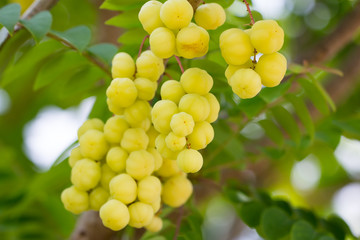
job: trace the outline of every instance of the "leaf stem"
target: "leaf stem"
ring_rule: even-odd
[[[251,11],[250,9],[249,2],[248,4],[247,0],[243,0],[244,4],[245,4],[250,17],[251,21],[250,25],[254,25],[255,22]]]
[[[141,54],[143,49],[143,47],[144,45],[147,38],[148,40],[149,36],[150,35],[146,35],[142,41],[142,42],[139,49],[138,56],[137,55],[138,59]]]
[[[182,73],[184,73],[184,69],[181,62],[180,58],[178,56],[174,55],[175,58],[180,68]]]
[[[180,232],[180,228],[182,220],[184,213],[184,205],[182,205],[179,209],[179,215],[177,219],[176,226],[175,234],[174,235],[173,240],[177,240],[178,236]]]

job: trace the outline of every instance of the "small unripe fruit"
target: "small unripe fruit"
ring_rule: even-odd
[[[145,31],[147,31],[150,35],[154,29],[164,26],[160,18],[160,11],[162,4],[161,2],[152,0],[147,2],[146,2],[141,8],[139,12],[138,17]]]
[[[132,105],[125,109],[124,114],[126,121],[132,126],[134,126],[145,120],[148,117],[150,117],[151,106],[150,105],[147,101],[141,100],[136,100]]]
[[[241,65],[228,65],[228,66],[225,71],[225,75],[228,81],[229,81],[229,80],[234,73],[238,70],[242,68],[253,68],[254,66],[254,64],[250,58],[247,62]]]
[[[61,200],[64,205],[65,209],[75,214],[79,214],[89,209],[89,197],[87,192],[86,191],[82,191],[73,186],[70,187],[65,189],[61,194]]]
[[[132,204],[129,207],[130,218],[129,225],[136,228],[141,228],[149,224],[152,220],[154,216],[154,212],[152,207],[148,204],[140,202],[136,202]]]
[[[196,123],[193,132],[186,138],[188,138],[188,142],[190,146],[190,148],[197,150],[203,149],[213,140],[214,136],[214,132],[213,128],[210,123],[206,121],[204,121]]]
[[[251,98],[255,97],[260,91],[262,87],[261,83],[261,79],[259,75],[254,70],[250,69],[238,69],[229,80],[229,83],[232,88],[233,92],[237,94],[240,98],[244,99]]]
[[[170,125],[171,129],[176,135],[181,136],[186,136],[192,133],[195,123],[192,116],[190,114],[183,112],[179,112],[181,113],[174,114],[171,119]]]
[[[145,150],[141,150],[137,151],[134,151],[130,153],[128,158],[126,162],[126,172],[132,177],[137,180],[140,180],[146,177],[151,175],[154,170],[155,166],[155,161],[153,155]]]
[[[252,26],[250,36],[251,42],[255,49],[260,52],[264,54],[270,54],[276,52],[280,50],[283,44],[284,40],[284,32],[282,28],[278,25],[276,21],[272,20],[259,20]]]
[[[164,203],[172,207],[178,207],[182,205],[188,200],[192,193],[193,189],[191,182],[185,177],[183,176],[175,176],[167,180],[163,186],[162,197]]]
[[[105,155],[109,148],[108,144],[105,138],[104,133],[98,130],[89,130],[83,134],[79,139],[80,147],[81,154],[85,157],[95,160],[101,160]]]
[[[163,162],[162,166],[160,167],[158,171],[156,171],[156,175],[166,178],[171,177],[179,173],[180,171],[180,170],[177,164],[176,160],[166,159],[164,159]]]
[[[106,100],[109,111],[116,115],[122,115],[124,111],[124,108],[113,103],[113,102],[110,98],[106,98],[108,99]]]
[[[101,219],[104,225],[105,226],[113,230],[114,231],[118,231],[126,227],[129,222],[130,218],[129,210],[128,210],[127,206],[120,201],[119,201],[115,199],[112,199],[108,201],[100,208],[99,214]]]
[[[83,159],[78,161],[77,161],[73,168],[72,167],[71,176],[71,181],[77,189],[85,191],[89,190],[92,188],[96,187],[101,177],[101,169],[99,163],[96,163],[96,162],[89,159]]]
[[[103,131],[104,125],[103,121],[97,118],[92,118],[94,119],[89,119],[84,122],[78,130],[77,135],[78,135],[78,139],[87,131],[92,129],[96,130]]]
[[[107,96],[110,100],[113,105],[124,108],[124,107],[128,107],[134,103],[137,97],[137,90],[134,83],[131,79],[127,78],[117,78],[113,80],[112,79],[110,86],[107,88],[106,93]]]
[[[182,86],[179,81],[173,80],[169,80],[162,84],[160,94],[162,99],[165,100],[170,100],[177,104],[178,104],[181,98],[181,97],[185,95],[185,92]]]
[[[202,121],[208,118],[210,111],[210,105],[206,98],[200,95],[196,94],[185,94],[181,99],[179,103],[179,111],[188,113],[188,114],[192,115],[193,119],[195,122]]]
[[[124,52],[120,52],[115,55],[112,61],[112,67],[111,69],[113,78],[133,78],[133,76],[135,72],[135,63],[131,56],[128,54]]]
[[[158,216],[154,216],[151,222],[147,225],[145,227],[148,231],[153,232],[158,232],[162,229],[163,225],[162,219],[159,217]]]
[[[176,114],[178,111],[177,105],[173,102],[169,100],[161,100],[157,102],[156,102],[151,112],[151,118],[155,128],[158,132],[166,134],[166,133],[170,132],[170,123],[172,115]]]
[[[161,195],[162,184],[158,178],[154,176],[148,176],[138,182],[138,200],[142,202],[151,204],[151,203],[156,201]]]
[[[180,29],[185,27],[189,25],[193,16],[193,9],[190,3],[186,0],[167,0],[162,6],[160,10],[160,17],[162,21],[166,26],[167,27],[171,29]]]
[[[149,39],[150,45],[150,47],[153,53],[157,56],[161,58],[169,58],[174,55],[176,48],[176,42],[174,33],[169,29],[164,27],[159,27],[152,32]]]
[[[137,79],[139,77],[146,78],[154,82],[158,80],[159,78],[163,73],[165,69],[164,65],[163,60],[155,55],[152,51],[148,50],[144,51],[136,61],[136,67],[137,71],[136,75]]]
[[[107,164],[103,164],[101,167],[101,177],[100,182],[102,187],[108,191],[109,191],[109,184],[112,178],[116,176],[116,174]]]
[[[217,120],[219,113],[220,109],[220,105],[217,99],[212,93],[209,93],[203,96],[208,100],[208,101],[210,105],[210,112],[208,118],[205,120],[210,123],[211,123]]]
[[[165,158],[176,159],[178,153],[177,151],[173,151],[167,147],[166,141],[165,140],[166,136],[165,134],[161,134],[156,138],[155,143],[156,148],[161,155],[161,156]]]
[[[120,144],[123,134],[129,127],[129,125],[124,118],[125,117],[119,116],[113,116],[107,120],[104,126],[104,135],[107,142],[114,144]]]
[[[129,128],[124,132],[123,137],[121,143],[121,147],[127,151],[130,152],[147,148],[149,141],[149,139],[144,129],[140,128]]]
[[[148,101],[152,99],[155,95],[155,94],[157,87],[157,82],[154,82],[146,78],[136,78],[134,82],[138,92],[138,97],[139,99]]]
[[[182,86],[186,93],[196,93],[202,95],[207,94],[211,89],[213,85],[213,80],[211,76],[204,70],[197,68],[190,68],[186,70],[185,70],[183,74],[181,75],[180,82]]]
[[[91,191],[89,195],[90,209],[97,211],[99,211],[99,210],[103,204],[107,201],[109,197],[109,193],[104,188],[100,187],[97,187]]]
[[[196,9],[195,16],[194,16],[196,24],[197,24],[205,29],[209,30],[213,30],[217,28],[222,25],[225,22],[226,18],[226,14],[222,6],[216,3],[205,3],[207,4],[202,4]]]
[[[160,153],[154,148],[148,148],[147,151],[153,155],[154,159],[155,166],[154,167],[154,171],[158,170],[162,165],[163,161],[163,159]]]
[[[178,55],[188,59],[192,59],[198,57],[202,57],[207,53],[209,45],[209,41],[210,37],[207,31],[201,27],[194,25],[189,25],[188,27],[182,28],[179,32],[176,37],[176,47]]]
[[[177,163],[180,169],[186,173],[194,173],[198,172],[201,168],[203,164],[203,158],[201,154],[197,151],[193,149],[186,149],[182,151],[181,151],[178,156],[177,159]]]
[[[171,132],[166,136],[165,141],[166,144],[169,149],[175,152],[178,151],[182,150],[185,146],[186,142],[186,138],[183,136],[178,136],[176,135],[172,132]]]
[[[154,148],[155,146],[155,140],[156,138],[159,134],[158,130],[157,132],[156,129],[155,130],[154,126],[150,126],[149,130],[145,133],[147,134],[149,138],[149,142],[148,147],[150,148]]]
[[[68,160],[70,167],[74,167],[75,163],[80,160],[84,158],[81,153],[79,145],[78,147],[72,149]]]
[[[126,160],[128,156],[128,154],[125,150],[118,146],[114,146],[116,147],[111,147],[106,156],[106,162],[111,169],[115,172],[121,172],[125,170],[126,164]]]
[[[256,66],[255,71],[260,75],[262,84],[267,87],[274,87],[280,84],[281,80],[284,78],[286,71],[287,65],[287,61],[285,57],[281,54],[276,52],[272,54],[266,54],[261,56]]]
[[[120,201],[125,204],[128,204],[136,200],[137,194],[137,186],[136,182],[130,175],[123,173],[112,178],[112,179],[109,184],[110,193],[112,197]]]

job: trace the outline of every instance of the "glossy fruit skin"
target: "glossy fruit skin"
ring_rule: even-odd
[[[160,76],[164,73],[165,68],[164,66],[163,59],[162,59],[158,57],[150,50],[145,50],[147,51],[142,52],[139,58],[137,58],[136,63],[136,67],[137,71],[135,75],[136,75],[136,78],[140,77],[149,79],[150,80],[154,82],[158,80]]]
[[[208,118],[208,117],[210,113],[210,105],[206,98],[198,94],[185,94],[181,99],[179,103],[179,111],[181,112],[185,112],[191,115],[192,116],[194,121],[197,122],[199,121],[203,121]]]
[[[89,197],[86,191],[82,191],[78,189],[74,186],[71,186],[71,187],[64,189],[62,193],[61,194],[61,200],[64,205],[65,209],[75,214],[79,214],[89,209]]]
[[[229,80],[229,83],[232,88],[233,92],[237,94],[240,98],[244,99],[251,98],[255,97],[260,91],[262,87],[261,83],[261,79],[259,75],[254,70],[250,69],[238,69]]]
[[[174,33],[169,29],[164,27],[160,27],[153,30],[151,34],[149,40],[150,43],[150,47],[153,53],[160,58],[169,58],[174,55],[174,54],[176,50],[176,39]]]
[[[154,216],[154,217],[151,222],[147,225],[145,227],[148,231],[153,232],[158,232],[162,229],[163,225],[163,222],[161,218],[157,216]]]
[[[106,93],[107,96],[110,100],[113,105],[120,108],[125,108],[131,106],[135,101],[137,97],[137,90],[134,83],[131,79],[127,78],[116,78],[111,81],[111,85],[107,88]]]
[[[113,198],[118,200],[125,204],[128,204],[134,202],[137,196],[137,184],[135,180],[128,174],[122,173],[112,178],[109,184],[110,194]]]
[[[126,227],[128,224],[130,220],[130,216],[128,208],[124,203],[115,199],[112,199],[108,201],[100,208],[99,214],[101,219],[104,225],[105,226],[113,230],[114,231],[118,231]]]
[[[112,67],[111,69],[113,78],[132,78],[135,72],[135,63],[131,56],[127,53],[123,52],[120,52],[115,55],[112,61]]]
[[[157,86],[157,82],[154,82],[146,78],[136,78],[134,81],[136,87],[138,92],[138,97],[139,99],[148,101],[154,98],[156,92]]]
[[[154,127],[158,132],[166,134],[166,133],[170,132],[170,123],[172,116],[178,112],[178,108],[176,104],[173,102],[169,100],[161,100],[157,102],[156,102],[152,109],[151,114],[151,118],[154,125]]]
[[[211,123],[216,121],[218,117],[220,109],[220,104],[217,99],[212,93],[209,93],[203,96],[208,100],[210,107],[210,112],[208,118],[205,120],[210,123]]]
[[[181,98],[181,97],[185,95],[185,92],[180,82],[175,80],[169,80],[162,84],[160,95],[161,93],[161,98],[164,100],[170,100],[174,102],[176,104],[178,104]]]
[[[138,182],[138,197],[139,201],[150,204],[158,200],[161,195],[162,184],[158,178],[154,176],[149,176],[144,178]]]
[[[173,133],[179,136],[184,136],[184,137],[192,133],[195,123],[193,119],[192,115],[189,114],[185,112],[179,112],[181,113],[174,114],[171,119],[170,124],[171,129]]]
[[[77,134],[78,138],[78,139],[87,131],[92,129],[96,130],[103,131],[104,126],[104,122],[100,119],[96,118],[92,118],[85,121],[78,130]]]
[[[193,16],[193,9],[190,3],[186,0],[167,0],[162,6],[160,10],[160,17],[163,23],[170,29],[180,29],[185,27],[189,25]]]
[[[165,140],[166,146],[171,150],[175,152],[178,151],[182,150],[185,146],[186,142],[186,138],[183,136],[178,136],[172,132],[171,132],[166,136]]]
[[[178,55],[188,59],[191,59],[204,56],[208,52],[209,40],[210,38],[208,32],[204,29],[194,24],[190,24],[190,25],[186,27],[181,29],[178,33],[176,37],[176,47]]]
[[[213,128],[210,123],[206,121],[204,121],[196,123],[192,133],[188,136],[187,137],[190,148],[197,150],[203,149],[213,140],[214,136],[214,132]]]
[[[251,43],[258,52],[265,54],[269,54],[274,53],[280,50],[283,45],[284,41],[284,33],[283,29],[279,26],[277,22],[273,20],[259,20],[252,26],[250,34]]]
[[[255,71],[260,75],[262,84],[267,87],[274,87],[280,84],[281,81],[284,77],[286,72],[287,66],[287,61],[285,57],[281,54],[277,52],[270,54],[265,54],[261,56],[256,66]]]
[[[113,116],[107,120],[104,126],[104,134],[106,141],[112,144],[119,144],[121,141],[123,134],[129,127],[129,125],[123,116]]]
[[[226,14],[222,6],[216,3],[204,3],[206,4],[202,4],[196,9],[195,16],[194,16],[196,24],[202,27],[207,30],[213,30],[224,24],[224,23],[226,19]]]
[[[115,146],[111,148],[110,148],[106,156],[106,162],[111,169],[115,172],[122,172],[125,170],[126,164],[126,160],[128,156],[128,153],[124,149],[119,146]]]
[[[254,64],[251,59],[247,59],[249,60],[245,63],[241,65],[228,65],[228,66],[225,71],[225,75],[228,81],[229,81],[229,80],[234,73],[238,70],[242,68],[253,68],[254,66]]]
[[[179,175],[180,176],[176,176],[172,177],[165,182],[163,186],[162,197],[164,203],[172,207],[178,207],[182,205],[188,200],[192,193],[193,189],[193,187],[191,183],[186,177]]]
[[[140,180],[152,174],[155,168],[155,160],[152,154],[148,152],[145,150],[137,150],[139,151],[134,151],[130,153],[128,158],[126,162],[126,172],[132,177],[137,180]]]
[[[200,152],[197,151],[193,149],[186,149],[182,151],[181,151],[177,157],[177,163],[180,169],[186,173],[195,173],[199,171],[202,168],[203,164],[203,158]]]
[[[199,68],[190,68],[186,70],[185,70],[183,74],[181,75],[180,82],[182,86],[186,93],[195,93],[200,95],[204,95],[208,93],[213,86],[213,79],[206,71]]]
[[[109,197],[109,193],[104,188],[100,187],[96,187],[90,192],[89,197],[90,209],[97,211],[99,211],[99,210],[103,204],[107,201]]]
[[[76,162],[74,166],[71,171],[71,181],[77,189],[84,191],[87,191],[95,187],[96,187],[100,180],[101,176],[101,171],[100,164],[92,160],[84,158]]]
[[[145,31],[147,31],[149,35],[150,33],[151,35],[152,31],[159,27],[163,27],[164,25],[160,18],[160,11],[162,4],[161,2],[152,0],[147,2],[141,7],[141,8],[138,15],[139,20],[141,23]]]
[[[123,137],[120,146],[128,152],[130,152],[145,149],[148,147],[149,139],[144,129],[140,128],[129,128],[124,132]]]
[[[154,211],[151,205],[141,202],[136,202],[132,204],[129,207],[130,218],[129,225],[136,228],[141,228],[151,223],[152,220],[154,216]]]

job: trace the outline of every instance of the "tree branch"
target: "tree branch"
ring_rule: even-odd
[[[24,19],[28,19],[40,12],[46,10],[51,9],[54,5],[55,7],[56,3],[60,0],[37,0],[33,2],[33,3],[24,13],[21,18]]]
[[[205,1],[202,0],[188,0],[188,1],[192,6],[194,10],[194,13],[198,7]]]

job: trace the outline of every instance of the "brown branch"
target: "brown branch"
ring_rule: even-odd
[[[51,9],[54,5],[55,7],[56,3],[60,0],[37,0],[33,2],[33,3],[24,13],[21,18],[24,19],[28,19],[40,12],[46,10]]]
[[[194,10],[194,13],[198,7],[203,3],[205,2],[202,0],[188,0],[188,1],[192,6]]]
[[[248,4],[247,0],[243,0],[243,1],[246,6],[247,10],[249,14],[249,16],[251,20],[251,21],[250,25],[254,25],[255,23],[252,13],[250,9],[249,2]],[[256,49],[254,53],[256,56]]]

